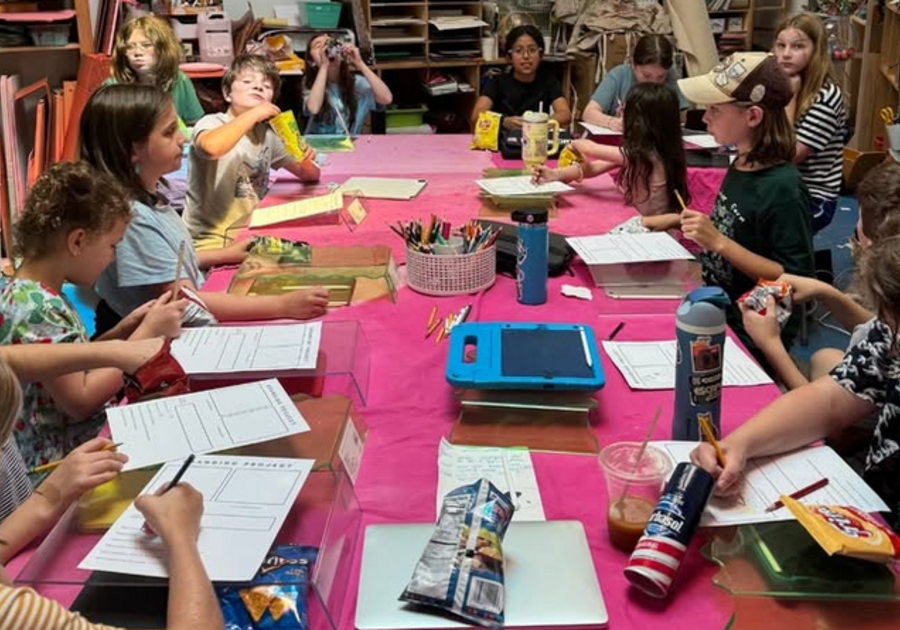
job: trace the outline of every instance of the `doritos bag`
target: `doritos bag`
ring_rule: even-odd
[[[124,374],[125,388],[125,395],[130,403],[151,399],[179,395],[189,392],[189,382],[188,377],[179,363],[171,354],[171,340],[167,340],[159,352],[132,374]]]

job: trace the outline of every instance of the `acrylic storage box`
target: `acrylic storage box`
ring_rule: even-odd
[[[422,125],[424,115],[429,109],[424,105],[417,108],[399,109],[389,109],[385,111],[386,127],[389,128],[416,127]]]
[[[17,585],[31,587],[66,604],[95,622],[128,627],[165,627],[169,580],[78,569],[78,565],[103,536],[102,532],[84,533],[77,527],[76,512],[73,508],[65,513],[15,579]],[[307,595],[309,630],[337,630],[351,590],[344,587],[350,580],[362,515],[352,484],[347,475],[328,470],[310,474],[275,540],[275,544],[308,545],[318,547],[318,557],[311,574],[311,591]]]
[[[341,12],[343,5],[341,2],[304,2],[307,16],[308,26],[312,28],[319,28],[328,29],[337,27],[340,19]]]
[[[62,23],[58,24],[32,24],[27,27],[35,46],[44,46],[49,47],[60,46],[66,46],[69,42],[71,27],[70,23]]]
[[[371,349],[360,323],[356,321],[327,321],[322,323],[322,330],[316,367],[309,370],[297,370],[217,375],[208,377],[191,376],[190,386],[192,391],[208,390],[236,384],[243,381],[255,381],[264,378],[277,378],[290,395],[303,395],[317,398],[332,395],[342,395],[358,406],[364,407],[367,401],[371,359]],[[273,323],[266,326],[278,326]]]
[[[492,246],[472,253],[443,255],[423,253],[407,248],[407,278],[410,288],[420,293],[437,296],[477,293],[493,285],[496,278],[496,246]]]

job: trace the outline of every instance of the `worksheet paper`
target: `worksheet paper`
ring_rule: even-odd
[[[322,322],[313,323],[257,326],[224,326],[193,328],[184,328],[178,338],[172,340],[171,352],[189,376],[265,372],[274,375],[281,372],[312,369],[316,367],[322,332]]]
[[[437,513],[440,513],[443,497],[448,493],[464,485],[472,484],[482,478],[487,478],[501,492],[513,492],[512,501],[517,507],[513,517],[513,521],[545,521],[546,519],[530,453],[527,449],[513,449],[505,448],[456,446],[443,439],[440,444],[439,465],[439,477],[437,493]]]
[[[717,142],[713,136],[709,134],[685,134],[683,138],[685,144],[693,145],[697,147],[712,149],[718,148],[722,145]]]
[[[198,544],[202,560],[210,580],[228,582],[249,581],[254,577],[281,528],[311,470],[314,460],[307,459],[228,456],[207,456],[196,458],[182,479],[204,495],[204,507]],[[123,574],[164,578],[168,576],[164,544],[158,536],[145,533],[142,528],[144,519],[132,503],[81,562],[78,568]],[[182,465],[181,461],[165,464],[140,494],[151,494],[170,482]]]
[[[674,238],[666,232],[655,232],[643,234],[632,234],[598,235],[566,238],[568,243],[587,265],[635,263],[685,259],[690,261],[695,257]]]
[[[587,123],[583,121],[579,121],[579,124],[591,134],[589,135],[598,136],[621,136],[622,132],[598,125]]]
[[[370,198],[375,198],[399,200],[409,200],[418,195],[428,182],[424,179],[394,178],[360,177],[351,177],[338,189],[342,194]]]
[[[175,460],[180,461],[192,453],[199,455],[262,442],[311,430],[309,426],[276,378],[111,408],[106,411],[113,442],[122,443],[120,450],[130,457],[123,470],[128,471]]]
[[[532,184],[530,175],[521,176],[499,177],[476,180],[476,184],[486,192],[492,195],[503,196],[529,195],[534,194],[561,193],[575,190],[570,186],[562,182],[554,181],[538,185]]]
[[[824,478],[829,480],[829,484],[797,500],[806,504],[822,504],[852,506],[866,512],[889,511],[888,506],[840,456],[827,446],[814,446],[775,456],[755,458],[746,463],[741,494],[736,498],[713,497],[707,507],[701,522],[702,526],[729,526],[743,524],[795,520],[789,509],[783,508],[765,513],[766,508],[778,500],[781,495],[788,495]],[[666,442],[650,442],[665,452],[674,464],[690,461],[690,453],[698,444],[694,442]]]
[[[676,340],[633,342],[625,341],[602,341],[603,348],[632,389],[644,390],[674,389],[676,369],[675,363],[677,347]],[[723,387],[736,386],[751,386],[774,383],[764,370],[730,338],[726,336],[722,382]]]
[[[337,211],[343,207],[343,196],[337,189],[328,194],[302,199],[287,203],[255,209],[251,215],[250,228],[259,227],[305,219]]]

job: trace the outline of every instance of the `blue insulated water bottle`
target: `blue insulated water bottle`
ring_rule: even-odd
[[[545,303],[547,298],[548,261],[549,237],[547,224],[549,212],[545,209],[523,209],[512,212],[512,219],[518,223],[517,260],[517,299],[521,304],[536,305]]]
[[[716,434],[720,435],[721,388],[725,338],[726,318],[725,307],[730,304],[730,299],[720,287],[702,287],[689,292],[676,311],[676,333],[677,339],[675,393],[675,404],[672,431],[672,440],[700,441],[700,417],[706,417]]]

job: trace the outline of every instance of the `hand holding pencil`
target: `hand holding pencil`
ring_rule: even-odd
[[[40,472],[53,471],[37,489],[46,499],[64,509],[85,492],[114,479],[128,460],[126,455],[117,451],[117,446],[106,438],[94,438],[76,448],[63,459],[35,468],[31,472]]]
[[[716,494],[720,496],[736,496],[740,494],[742,474],[745,465],[746,457],[740,448],[730,445],[727,441],[717,442],[714,437],[710,441],[702,442],[692,451],[690,456],[691,462],[707,471],[716,478]]]

